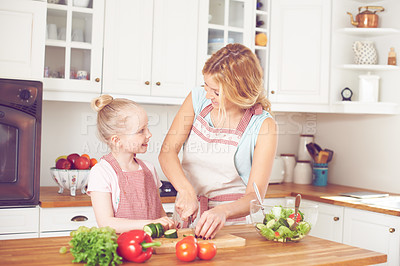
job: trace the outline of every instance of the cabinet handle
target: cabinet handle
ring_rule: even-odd
[[[95,82],[100,82],[100,78],[97,78],[96,77]]]
[[[273,90],[272,89],[271,94],[275,94],[275,91]]]
[[[162,84],[160,82],[156,82],[156,85],[159,86]]]
[[[395,231],[395,228],[389,228],[389,232],[392,233],[396,232]]]
[[[173,214],[172,212],[166,212],[167,217],[172,218]]]
[[[79,222],[86,221],[89,219],[85,216],[79,215],[77,216],[75,216],[72,218],[71,219],[72,222]]]
[[[333,220],[335,221],[339,221],[340,218],[338,217],[334,217]]]
[[[149,85],[150,83],[151,82],[147,81],[146,80],[145,85]]]

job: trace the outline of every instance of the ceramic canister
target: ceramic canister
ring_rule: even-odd
[[[293,182],[296,184],[311,184],[312,182],[312,168],[310,162],[311,161],[306,161],[298,160],[296,165],[294,169],[294,177]]]
[[[301,134],[303,135],[300,135],[298,151],[298,160],[309,161],[313,160],[312,159],[310,155],[306,146],[309,143],[314,142],[314,136],[312,135],[307,135]]]
[[[376,75],[370,75],[370,73],[367,74],[369,75],[359,75],[359,101],[362,102],[378,102],[379,94],[379,81],[380,77]]]
[[[281,154],[281,157],[284,163],[285,170],[284,179],[283,181],[286,182],[293,182],[293,174],[296,163],[295,155],[293,154]]]

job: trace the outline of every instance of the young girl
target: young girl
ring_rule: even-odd
[[[162,206],[158,190],[161,184],[153,165],[136,158],[136,153],[146,153],[149,140],[152,135],[148,128],[148,118],[144,109],[130,100],[124,99],[114,99],[109,95],[103,95],[92,100],[92,108],[98,112],[97,119],[97,127],[99,136],[108,146],[111,152],[103,157],[91,170],[88,183],[88,194],[90,195],[96,218],[99,227],[110,226],[120,233],[134,229],[142,229],[147,223],[161,223],[165,230],[176,227],[174,222],[168,218]]]

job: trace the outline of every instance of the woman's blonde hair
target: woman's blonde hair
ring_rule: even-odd
[[[208,74],[219,84],[220,88],[219,95],[224,97],[229,101],[239,106],[244,109],[250,108],[259,103],[263,109],[269,112],[271,111],[271,106],[263,86],[263,70],[256,55],[248,48],[241,44],[229,44],[219,50],[208,59],[204,66],[202,71],[203,75]],[[223,100],[220,104],[225,113]]]
[[[126,120],[130,114],[125,111],[129,108],[137,108],[138,106],[134,101],[126,99],[118,98],[114,99],[111,95],[102,95],[98,97],[93,99],[91,103],[91,106],[94,111],[98,112],[97,119],[97,129],[99,137],[105,143],[109,144],[110,138],[114,135],[122,132],[126,128],[125,125]]]

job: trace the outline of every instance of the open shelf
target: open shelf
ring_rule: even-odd
[[[369,102],[347,101],[341,101],[335,102],[332,106],[331,111],[335,113],[351,113],[358,114],[356,113],[363,114],[399,114],[399,104],[395,103],[383,102],[377,102],[373,103]]]
[[[394,34],[399,34],[400,32],[400,30],[392,28],[342,28],[344,29],[339,29],[338,32],[339,32],[352,35],[363,36],[365,37],[370,36],[378,36]]]
[[[379,71],[396,70],[400,70],[400,68],[399,66],[387,65],[369,65],[351,64],[343,64],[345,65],[341,65],[340,68],[351,70],[372,70]]]

